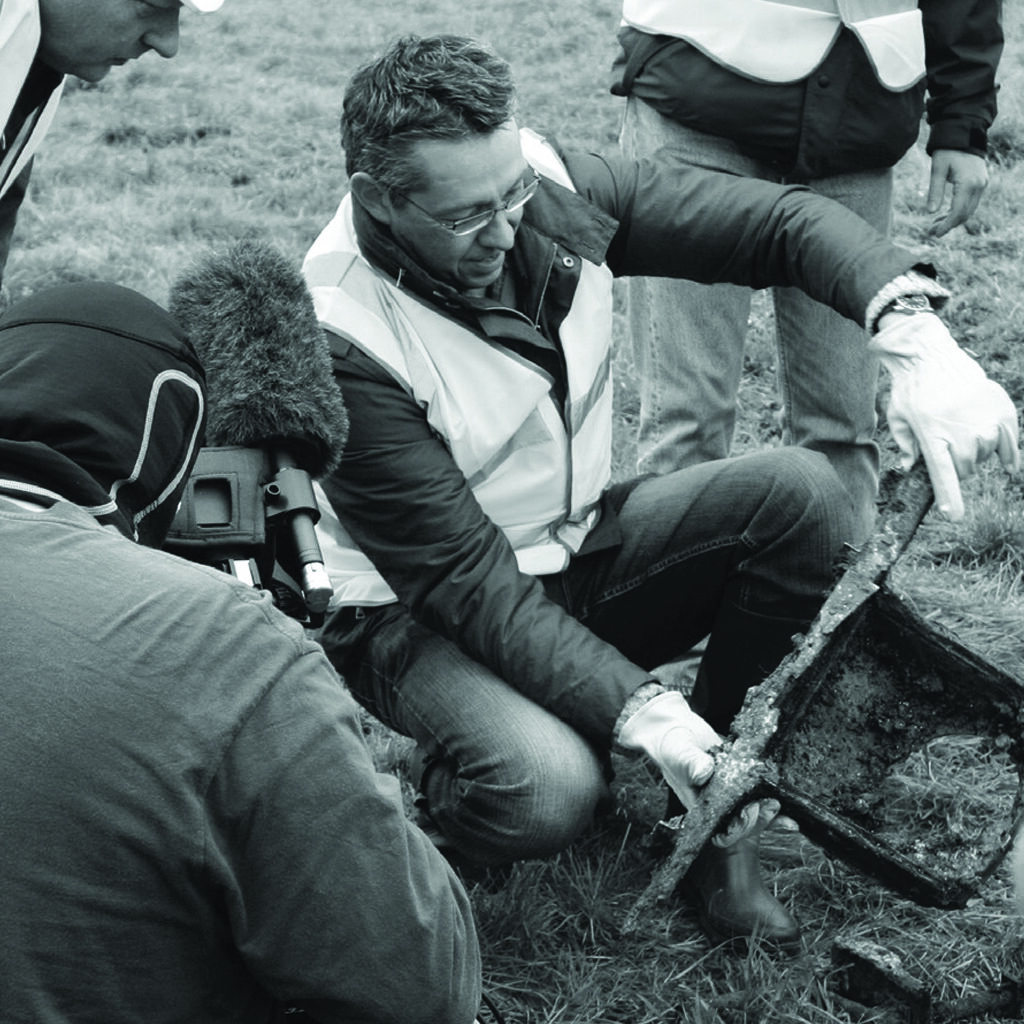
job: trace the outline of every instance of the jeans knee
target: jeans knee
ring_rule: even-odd
[[[806,463],[807,510],[814,518],[825,537],[825,543],[834,546],[837,550],[856,533],[855,522],[858,515],[849,491],[839,476],[832,462],[822,453],[797,449],[803,455]]]
[[[790,517],[805,526],[836,535],[840,545],[849,532],[852,516],[852,504],[848,493],[830,461],[824,454],[808,449],[797,447],[779,450],[785,459],[779,461],[773,489],[781,492],[781,502],[788,509]]]
[[[603,769],[596,755],[581,740],[578,748],[546,750],[542,756],[521,757],[513,766],[485,771],[471,780],[462,772],[444,782],[435,776],[428,798],[431,816],[465,856],[484,864],[501,864],[516,860],[546,857],[565,849],[591,825],[597,805],[609,793]]]
[[[767,587],[767,593],[776,590],[776,602],[815,610],[824,594],[834,581],[834,573],[844,546],[850,542],[854,520],[852,503],[836,472],[823,454],[802,448],[789,448],[775,451],[771,474],[766,477],[768,488],[748,535],[752,548],[759,552],[757,569],[749,568]],[[768,613],[777,614],[771,607],[765,607]]]
[[[566,848],[592,824],[597,805],[608,793],[607,783],[600,765],[592,754],[585,759],[569,759],[561,757],[544,766],[543,772],[532,777],[523,785],[515,816],[522,846],[520,856],[546,856]]]

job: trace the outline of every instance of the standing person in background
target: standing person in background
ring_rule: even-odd
[[[931,170],[926,208],[937,216],[932,229],[939,236],[968,220],[987,184],[986,133],[996,114],[996,70],[1002,48],[1000,0],[879,0],[875,2],[724,0],[624,0],[620,58],[614,66],[612,92],[627,97],[621,139],[624,154],[639,157],[667,145],[689,164],[782,183],[804,183],[847,206],[885,234],[890,230],[894,165],[917,140],[926,91]],[[728,455],[731,446],[751,298],[748,288],[636,277],[629,282],[629,325],[642,393],[638,469],[661,473]],[[774,289],[783,442],[825,452],[851,495],[856,516],[853,543],[863,542],[873,528],[879,468],[876,426],[877,359],[854,341],[857,327],[795,288]]]
[[[182,5],[200,13],[219,10],[224,0],[9,0],[0,0],[0,145],[0,283],[7,260],[18,212],[27,191],[33,155],[47,132],[57,108],[65,75],[73,75],[87,82],[99,82],[113,66],[124,64],[152,50],[169,59],[178,51],[178,22]]]

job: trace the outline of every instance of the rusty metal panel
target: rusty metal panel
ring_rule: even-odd
[[[925,622],[884,587],[835,630],[807,669],[780,688],[776,700],[780,724],[766,743],[763,757],[772,764],[771,788],[808,837],[834,855],[870,873],[884,883],[921,904],[961,908],[1002,859],[1011,844],[1019,807],[1019,782],[1024,761],[1024,686]],[[928,828],[891,827],[884,802],[894,798],[895,785],[886,785],[891,769],[938,737],[977,737],[986,751],[1017,772],[1016,794],[1009,802],[977,808],[978,819],[970,830]]]
[[[758,797],[774,797],[810,838],[831,854],[923,905],[962,907],[1008,851],[1019,820],[1024,769],[1024,682],[1009,676],[921,618],[884,584],[889,569],[910,540],[932,500],[924,470],[919,469],[894,485],[890,479],[879,532],[846,569],[799,648],[760,686],[751,691],[733,726],[735,740],[721,756],[696,808],[669,825],[674,833],[674,848],[623,923],[627,931],[639,928],[659,902],[669,898],[694,858],[711,836],[727,829],[739,809]],[[893,769],[913,757],[928,757],[928,743],[940,737],[970,737],[1000,771],[1012,773],[1010,791],[966,830],[951,828],[894,829],[886,820]]]

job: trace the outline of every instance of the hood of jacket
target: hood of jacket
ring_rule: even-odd
[[[206,405],[204,372],[182,328],[164,309],[130,289],[104,283],[78,283],[48,289],[11,306],[0,319],[0,491],[50,505],[62,499],[82,507],[103,524],[115,526],[125,536],[154,547],[164,540],[203,439]]]

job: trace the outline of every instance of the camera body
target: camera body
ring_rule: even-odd
[[[286,452],[236,446],[202,447],[163,548],[191,561],[221,569],[255,587],[269,591],[277,607],[310,628],[320,627],[332,592],[313,529],[320,515],[309,474],[296,466]]]

